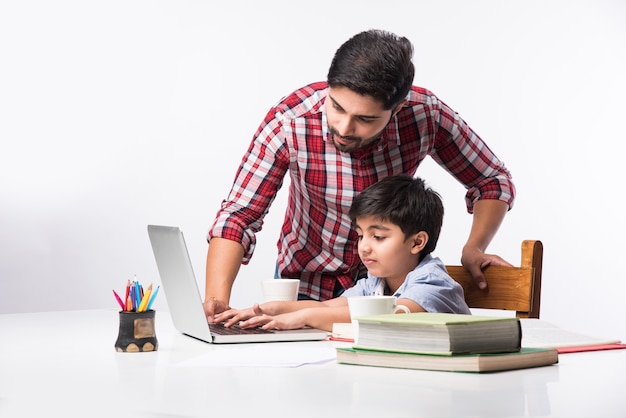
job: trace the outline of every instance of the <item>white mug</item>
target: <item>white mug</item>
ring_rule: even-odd
[[[263,299],[264,302],[273,301],[293,301],[297,300],[300,280],[298,279],[270,279],[266,280],[262,280],[261,283]]]
[[[351,319],[354,319],[361,316],[395,313],[399,311],[410,313],[410,311],[405,305],[396,305],[396,296],[353,296],[348,298],[348,302],[350,311]]]
[[[347,298],[352,322],[355,339],[356,342],[358,338],[358,322],[356,318],[369,315],[388,314],[392,314],[401,311],[405,313],[410,313],[409,308],[403,305],[396,305],[396,296],[353,296]]]

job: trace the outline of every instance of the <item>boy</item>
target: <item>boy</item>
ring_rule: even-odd
[[[397,175],[385,178],[366,189],[353,200],[349,213],[358,234],[358,254],[368,271],[367,278],[362,279],[338,297],[325,301],[302,300],[290,302],[278,301],[256,304],[251,308],[240,310],[231,309],[215,316],[215,322],[224,322],[228,326],[238,323],[244,328],[261,326],[266,329],[295,329],[307,326],[331,331],[334,322],[351,322],[347,297],[362,295],[395,295],[398,299],[397,303],[408,307],[411,312],[447,312],[469,314],[469,309],[465,301],[462,287],[449,276],[442,261],[432,256],[441,230],[444,210],[440,196],[433,190],[426,187],[423,180],[406,175]]]

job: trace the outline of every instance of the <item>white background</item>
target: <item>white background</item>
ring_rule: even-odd
[[[159,281],[145,226],[150,223],[181,226],[185,234],[200,288],[203,294],[207,230],[229,189],[238,163],[268,108],[281,97],[310,82],[324,80],[335,48],[357,32],[371,28],[387,29],[410,38],[415,43],[416,84],[430,89],[474,127],[512,172],[519,197],[489,249],[518,265],[522,239],[541,239],[545,245],[541,318],[574,330],[626,340],[626,286],[621,263],[624,259],[623,174],[625,146],[626,48],[626,5],[618,0],[564,1],[423,1],[320,0],[306,3],[270,0],[233,2],[128,0],[88,1],[4,1],[0,5],[0,313],[117,307],[111,289],[123,290],[126,280],[135,276],[144,284]],[[457,264],[472,221],[464,206],[464,189],[429,159],[417,172],[443,195],[446,209],[443,232],[436,253],[448,264]],[[273,277],[277,239],[287,191],[283,187],[258,238],[258,249],[250,265],[243,267],[234,288],[232,306],[243,307],[259,299],[260,279]],[[166,309],[165,297],[158,298],[155,309]]]

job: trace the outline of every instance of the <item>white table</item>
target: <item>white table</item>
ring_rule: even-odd
[[[489,374],[470,374],[377,368],[337,364],[333,361],[296,367],[234,367],[184,366],[185,362],[238,349],[235,345],[210,345],[179,334],[173,329],[168,312],[157,312],[156,323],[159,351],[151,353],[117,353],[114,348],[118,327],[118,312],[110,310],[0,315],[0,418],[46,416],[85,417],[245,417],[316,417],[325,416],[394,417],[626,417],[626,350],[566,354],[560,355],[559,364],[554,366]],[[313,343],[272,343],[276,347],[309,348],[313,344],[324,350],[342,343],[324,341]]]

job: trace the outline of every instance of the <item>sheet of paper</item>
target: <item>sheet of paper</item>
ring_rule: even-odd
[[[595,337],[567,330],[545,321],[538,319],[521,319],[522,331],[523,331],[522,346],[528,347],[553,348],[584,346],[619,343],[621,341],[617,339]]]
[[[327,345],[279,343],[264,343],[262,344],[247,344],[223,346],[195,358],[183,361],[176,365],[184,367],[297,367],[307,364],[318,364],[336,360],[335,348]]]

